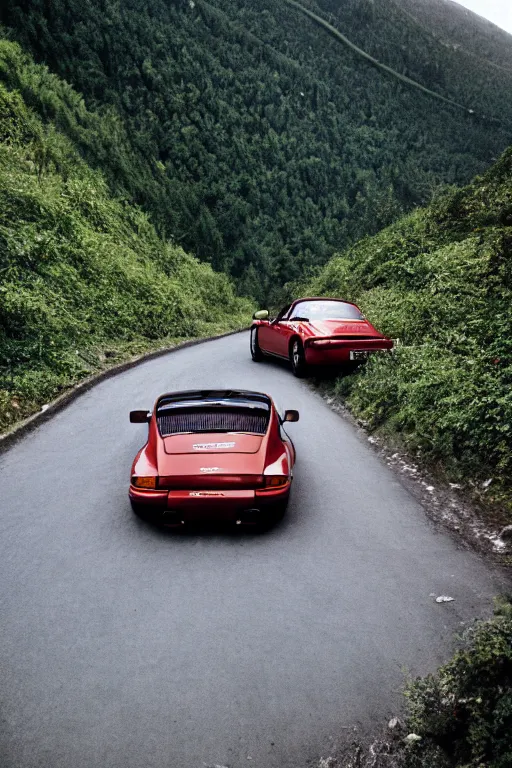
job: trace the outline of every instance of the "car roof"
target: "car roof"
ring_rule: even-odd
[[[157,401],[157,408],[166,407],[164,408],[182,407],[185,405],[211,405],[209,406],[228,404],[239,407],[258,408],[270,409],[272,402],[271,398],[264,393],[245,390],[222,389],[212,390],[188,390],[184,391],[167,393],[160,396]]]
[[[351,305],[359,309],[358,305],[353,302],[343,299],[324,296],[322,297],[306,297],[297,299],[292,302],[291,307],[298,303],[302,302],[315,301],[330,301],[342,303]]]

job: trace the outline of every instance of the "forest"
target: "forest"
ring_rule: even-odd
[[[182,251],[180,247],[162,240],[144,212],[123,200],[114,199],[102,174],[85,163],[70,140],[51,125],[45,125],[19,94],[0,83],[0,431],[41,408],[44,404],[85,377],[141,353],[175,344],[181,340],[209,335],[246,326],[252,311],[248,301],[235,296],[229,278]],[[18,67],[21,74],[27,60],[15,43],[0,41],[0,69]],[[62,93],[80,109],[80,97],[55,77],[46,83],[46,96],[58,111]],[[36,75],[37,67],[32,67],[26,78]],[[102,122],[90,113],[90,124]]]
[[[416,2],[395,3],[391,0],[304,3],[378,61],[466,109],[443,104],[376,69],[287,4],[268,0],[148,0],[144,2],[109,0],[13,0],[0,9],[5,35],[17,41],[49,70],[34,76],[30,65],[4,67],[0,75],[7,86],[18,90],[46,124],[53,123],[72,140],[90,167],[103,169],[112,194],[142,207],[160,235],[235,278],[239,291],[263,301],[278,300],[283,283],[300,278],[366,234],[373,234],[415,206],[428,203],[440,187],[467,182],[499,156],[512,139],[512,42],[505,34],[461,18],[445,3],[429,0],[439,25],[434,29]],[[53,73],[83,96],[80,108],[52,99]]]

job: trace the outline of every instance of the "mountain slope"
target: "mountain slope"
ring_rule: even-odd
[[[392,356],[372,359],[365,370],[339,381],[338,389],[369,427],[400,435],[409,447],[443,466],[466,482],[468,478],[493,479],[490,496],[506,487],[509,501],[512,497],[510,480],[512,469],[512,312],[512,147],[490,170],[467,187],[441,197],[428,208],[419,209],[372,238],[366,238],[345,253],[332,259],[313,281],[291,290],[312,294],[341,296],[358,302],[379,328],[401,342]]]
[[[474,111],[471,115],[440,103],[381,72],[282,1],[265,0],[148,0],[141,2],[57,0],[13,0],[0,9],[0,19],[39,59],[83,93],[87,107],[108,115],[125,142],[123,163],[106,133],[93,142],[77,142],[88,162],[104,169],[113,190],[144,206],[159,230],[216,267],[234,274],[241,289],[263,298],[313,265],[325,262],[332,253],[393,221],[401,212],[429,200],[437,185],[465,182],[486,167],[509,144],[512,133],[512,105],[509,98],[512,76],[479,59],[489,57],[501,67],[512,58],[512,38],[479,27],[471,16],[464,23],[464,44],[472,56],[463,55],[450,31],[459,15],[451,5],[442,4],[447,37],[440,42],[412,0],[404,8],[391,0],[347,0],[342,4],[328,0],[302,3],[334,25],[356,45],[394,71]],[[41,102],[41,88],[30,89],[36,110],[53,120],[51,104]],[[13,87],[20,87],[11,71],[1,75]],[[62,122],[61,130],[77,132]],[[439,0],[427,0],[436,9]]]
[[[378,60],[356,45],[343,34],[333,25],[319,15],[295,0],[284,0],[294,9],[300,11],[303,15],[312,20],[316,23],[338,41],[355,53],[366,62],[371,64],[381,71],[403,83],[407,86],[427,95],[429,98],[434,99],[457,109],[461,109],[465,114],[474,114],[474,110],[464,106],[443,95],[442,94],[427,87]]]
[[[64,388],[118,360],[182,339],[209,334],[244,326],[250,316],[249,303],[235,297],[227,277],[217,273],[159,237],[145,214],[135,207],[111,197],[104,177],[83,161],[70,141],[51,125],[45,127],[20,96],[0,83],[0,430],[37,409]],[[79,96],[53,78],[46,81],[46,96],[57,107],[63,90],[69,102],[78,104],[75,119],[94,121],[96,116],[84,114]],[[0,42],[0,64],[17,59],[21,72],[25,59],[15,43]],[[32,67],[25,76],[37,71]]]
[[[510,34],[482,17],[473,13],[458,3],[451,0],[431,0],[427,3],[422,0],[401,0],[398,5],[418,23],[423,25],[437,38],[440,43],[457,51],[462,56],[466,55],[477,56],[480,60],[502,68],[512,72],[512,51],[510,47]]]

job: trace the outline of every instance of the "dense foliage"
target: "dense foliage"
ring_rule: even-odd
[[[432,460],[440,460],[452,471],[478,478],[485,474],[510,485],[512,470],[512,277],[512,150],[508,150],[496,165],[468,187],[445,194],[428,208],[415,211],[373,238],[366,238],[344,254],[333,258],[314,280],[293,290],[344,297],[357,301],[380,329],[400,341],[393,356],[375,357],[362,372],[338,381],[338,389],[371,429],[381,428],[401,435],[408,445]]]
[[[101,368],[106,362],[183,338],[205,335],[245,325],[251,315],[248,303],[235,297],[228,279],[159,238],[143,211],[112,198],[102,175],[82,161],[69,141],[51,126],[46,126],[27,107],[19,93],[0,84],[0,429],[39,407],[62,388]],[[19,55],[14,43],[1,42],[0,61],[7,55]],[[59,93],[49,89],[46,96],[58,105]]]
[[[403,757],[403,768],[495,768],[509,768],[512,763],[512,606],[506,602],[497,604],[496,616],[490,620],[476,622],[465,634],[465,645],[437,673],[412,683],[407,690],[409,715],[407,725],[410,730],[422,738],[410,749],[405,750]]]
[[[213,265],[234,275],[242,291],[262,298],[347,245],[393,221],[402,211],[429,200],[437,185],[465,182],[483,169],[510,143],[512,73],[503,68],[512,58],[512,39],[467,20],[460,22],[458,12],[443,2],[443,36],[434,35],[413,0],[358,0],[305,2],[378,60],[440,94],[475,110],[472,115],[443,104],[378,70],[285,3],[272,0],[129,0],[120,4],[117,0],[12,0],[0,7],[0,21],[41,61],[80,91],[89,109],[101,113],[102,129],[95,132],[83,104],[81,114],[55,103],[48,92],[49,74],[27,77],[27,67],[12,66],[1,73],[6,83],[20,89],[29,104],[71,137],[91,165],[102,167],[112,188],[144,207],[160,232]],[[454,18],[467,34],[454,37]],[[428,0],[438,10],[439,0]]]

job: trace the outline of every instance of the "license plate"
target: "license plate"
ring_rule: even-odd
[[[365,360],[367,359],[369,354],[368,351],[356,350],[350,352],[350,360]]]

